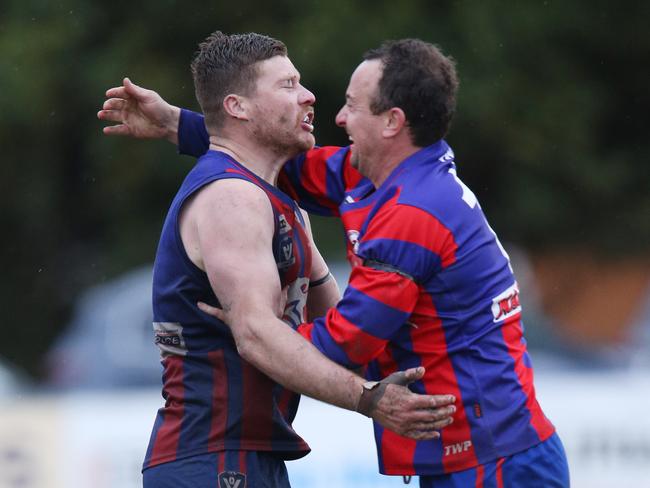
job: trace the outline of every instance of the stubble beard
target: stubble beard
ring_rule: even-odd
[[[270,149],[275,155],[290,159],[313,148],[315,143],[313,135],[309,134],[303,137],[287,129],[279,129],[288,125],[288,118],[282,115],[278,120],[273,123],[258,127],[254,132],[256,142]]]

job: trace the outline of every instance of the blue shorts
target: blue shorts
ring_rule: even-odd
[[[568,464],[563,446],[557,434],[553,434],[549,439],[527,450],[466,470],[439,476],[420,476],[420,488],[508,488],[512,487],[533,488],[566,488],[570,487]]]
[[[288,476],[284,460],[270,452],[258,451],[224,451],[194,456],[158,465],[143,470],[143,488],[284,488],[290,488]]]

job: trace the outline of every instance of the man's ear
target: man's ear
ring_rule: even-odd
[[[234,94],[229,94],[224,97],[223,104],[224,109],[227,114],[231,117],[242,120],[248,120],[248,115],[246,112],[246,106],[247,108],[246,100],[242,96]]]
[[[385,112],[385,125],[383,130],[382,135],[387,138],[394,137],[400,133],[407,126],[405,113],[402,109],[397,107],[394,107]]]

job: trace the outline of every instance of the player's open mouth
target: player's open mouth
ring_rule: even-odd
[[[314,113],[315,112],[311,111],[306,114],[302,120],[301,125],[302,128],[307,131],[312,132],[314,129],[313,120],[314,122]]]

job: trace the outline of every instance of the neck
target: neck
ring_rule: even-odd
[[[379,164],[369,164],[370,175],[366,175],[371,181],[376,189],[380,187],[395,169],[398,166],[406,159],[421,149],[411,144],[407,144],[401,145],[395,144],[385,148],[379,155]]]
[[[261,147],[242,143],[233,138],[229,138],[216,136],[210,136],[210,149],[226,153],[257,176],[264,180],[268,183],[275,186],[281,169],[290,156],[274,154],[271,150]]]

